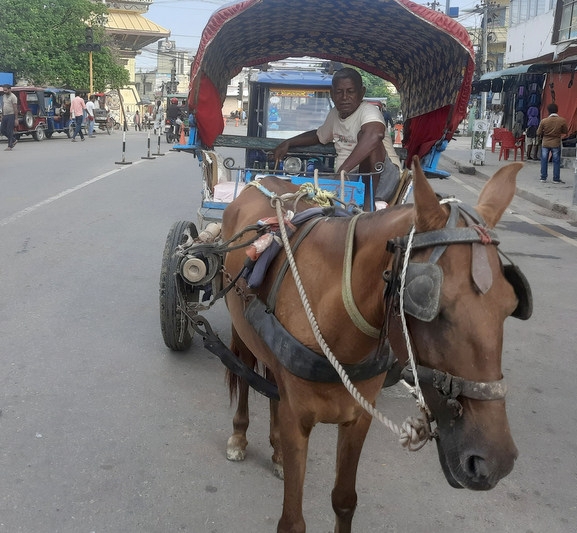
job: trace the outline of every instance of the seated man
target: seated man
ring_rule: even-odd
[[[347,173],[355,172],[373,175],[373,188],[376,200],[388,202],[395,192],[400,179],[400,164],[394,153],[396,166],[392,164],[385,147],[385,126],[383,116],[377,107],[363,100],[366,91],[359,73],[351,68],[343,68],[335,73],[332,80],[331,97],[335,106],[329,113],[325,121],[318,129],[306,132],[281,142],[274,151],[274,157],[278,161],[283,159],[291,147],[324,144],[334,141],[337,156],[335,166],[336,177],[340,177],[341,170]],[[366,187],[365,200],[365,209],[371,209],[369,187]],[[379,181],[384,181],[379,188]],[[381,180],[382,176],[387,178]]]

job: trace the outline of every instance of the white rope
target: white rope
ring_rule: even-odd
[[[338,374],[347,390],[360,405],[370,414],[399,437],[400,443],[411,451],[415,451],[423,447],[430,438],[428,422],[422,418],[408,417],[400,427],[385,416],[366,400],[355,387],[342,366],[331,351],[321,333],[305,292],[299,275],[283,221],[282,202],[280,198],[273,198],[279,223],[279,228],[293,277],[304,308],[316,340],[325,355]]]
[[[415,394],[417,402],[420,408],[430,414],[421,390],[415,360],[409,335],[408,328],[404,311],[404,294],[406,279],[406,274],[410,258],[410,254],[415,232],[415,226],[413,225],[408,237],[406,250],[403,260],[403,266],[401,274],[399,311],[401,320],[403,334],[407,349],[409,361],[413,376],[414,381],[413,392]]]

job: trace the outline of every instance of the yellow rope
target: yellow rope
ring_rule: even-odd
[[[319,188],[315,188],[313,183],[303,183],[299,188],[298,194],[306,194],[310,200],[316,203],[322,207],[326,207],[334,204],[334,199],[338,196],[334,193]]]

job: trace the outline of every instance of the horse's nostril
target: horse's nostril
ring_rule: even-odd
[[[489,475],[486,461],[480,456],[472,455],[467,459],[466,464],[466,469],[470,476],[476,479],[486,479]]]

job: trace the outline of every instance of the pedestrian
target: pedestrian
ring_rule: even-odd
[[[385,122],[385,126],[387,131],[389,131],[389,129],[394,127],[394,123],[390,112],[388,111],[387,106],[385,102],[382,102],[382,109],[383,119]]]
[[[162,124],[164,117],[164,109],[161,100],[157,100],[156,105],[153,112],[154,127],[154,134],[160,135],[162,132]]]
[[[136,131],[141,131],[141,118],[138,110],[136,110],[133,121],[134,121],[135,132]]]
[[[547,106],[549,116],[541,121],[537,129],[537,137],[542,139],[541,158],[541,171],[540,180],[543,184],[547,181],[549,156],[551,153],[553,165],[553,183],[566,183],[560,177],[561,150],[562,146],[562,139],[568,132],[568,128],[566,120],[558,115],[558,107],[556,103],[552,103]]]
[[[95,138],[94,132],[95,122],[95,112],[94,114],[96,95],[91,95],[88,102],[86,104],[87,119],[88,123],[88,137]]]
[[[71,102],[70,113],[71,111],[71,117],[75,122],[75,131],[72,138],[72,142],[76,142],[76,136],[80,134],[81,141],[85,141],[84,135],[82,131],[82,125],[84,117],[84,113],[86,109],[86,105],[82,96],[76,95],[74,99]]]
[[[3,87],[2,110],[1,133],[8,138],[8,146],[4,151],[11,151],[16,143],[17,141],[14,136],[14,130],[18,113],[18,100],[16,96],[12,91],[12,88],[10,84],[4,84]]]

